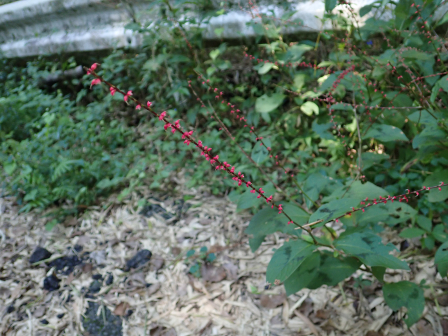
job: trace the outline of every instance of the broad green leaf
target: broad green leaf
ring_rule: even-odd
[[[285,97],[285,96],[286,95],[277,93],[270,96],[266,94],[256,99],[255,108],[256,112],[263,113],[268,113],[273,111],[282,104]]]
[[[269,151],[265,148],[267,147],[270,148],[271,146],[271,142],[269,138],[264,138],[262,140],[265,146],[264,147],[260,141],[259,141],[255,143],[251,154],[251,158],[258,164],[264,162],[269,155]]]
[[[320,194],[325,187],[325,186],[328,181],[326,177],[319,173],[314,173],[310,175],[309,175],[306,180],[302,188],[304,192],[309,197],[314,201],[318,199]],[[313,204],[306,196],[305,198],[307,207],[310,208]]]
[[[320,114],[319,113],[319,107],[313,102],[307,101],[300,107],[303,112],[307,115],[310,116],[314,113],[316,115]]]
[[[399,141],[407,141],[408,139],[404,133],[398,128],[394,126],[387,125],[381,124],[373,124],[363,138],[365,139],[369,138],[373,138],[378,140],[382,142]]]
[[[294,85],[298,88],[296,89],[301,90],[306,83],[306,81],[307,75],[305,74],[300,73],[296,75],[295,74],[294,81]]]
[[[312,223],[319,220],[323,221],[312,227],[318,227],[322,226],[326,223],[338,217],[342,216],[351,210],[351,207],[355,207],[359,203],[359,199],[345,198],[339,200],[335,200],[321,206],[317,211],[313,213],[309,219],[309,222]]]
[[[433,230],[432,235],[437,241],[444,243],[448,240],[448,236],[446,232],[445,233],[445,228],[444,224],[439,224],[435,226]]]
[[[237,205],[237,209],[240,210],[247,209],[252,207],[258,204],[261,200],[261,197],[259,200],[257,197],[258,194],[254,193],[251,193],[250,190],[246,190],[238,199]],[[266,194],[271,195],[275,194],[275,188],[270,182],[262,187]]]
[[[324,198],[322,202],[329,202],[341,198],[344,194],[344,198],[351,198],[359,200],[358,204],[363,201],[367,198],[371,201],[375,199],[379,200],[379,196],[384,197],[388,195],[387,191],[377,186],[370,182],[364,183],[364,184],[360,181],[355,181],[339,188],[334,191],[331,195]]]
[[[383,245],[380,237],[373,233],[366,231],[364,232],[358,232],[347,234],[342,234],[339,239],[335,240],[334,244],[337,248],[342,250],[346,253],[358,257],[365,265],[372,266],[380,266],[393,269],[402,269],[409,270],[407,263],[389,254],[391,251],[396,249],[393,244]]]
[[[297,61],[302,57],[305,52],[313,49],[313,47],[309,45],[305,44],[297,44],[290,47],[286,55],[286,56],[291,62]]]
[[[266,207],[254,215],[244,233],[254,236],[249,241],[250,246],[252,251],[255,252],[264,240],[266,235],[274,233],[278,231],[296,236],[300,236],[302,230],[295,230],[296,226],[292,224],[288,225],[288,218],[283,215],[285,214],[278,214],[278,209],[271,209],[271,207]],[[291,217],[293,221],[301,225],[306,224],[309,217],[308,214],[298,207],[290,203],[281,203],[284,211],[286,213]]]
[[[370,5],[366,5],[360,8],[359,13],[360,16],[362,17],[369,13],[372,10],[373,6],[371,3]]]
[[[359,211],[352,214],[352,218],[349,220],[361,226],[370,225],[374,225],[380,222],[387,224],[389,226],[393,226],[401,223],[405,223],[407,220],[412,219],[417,215],[417,211],[410,206],[404,202],[398,202],[396,199],[394,202],[388,201],[386,204],[382,203],[366,208],[364,212]],[[368,201],[366,205],[369,203]]]
[[[266,276],[267,282],[273,283],[277,280],[281,282],[288,278],[313,251],[317,247],[302,240],[290,240],[282,245],[274,254],[267,267]]]
[[[382,283],[384,278],[384,276],[386,269],[385,267],[377,266],[373,266],[375,267],[371,267],[373,275]]]
[[[363,152],[361,155],[362,164],[363,166],[363,170],[366,170],[375,165],[379,164],[383,161],[389,159],[390,155],[383,153],[384,154],[379,154],[371,152]]]
[[[220,50],[218,49],[214,49],[216,50],[212,50],[209,55],[211,56],[209,57],[213,60],[215,60],[220,53]]]
[[[268,73],[272,68],[275,65],[272,63],[264,63],[262,67],[258,70],[258,73],[261,75]]]
[[[435,56],[428,53],[412,49],[408,49],[401,52],[400,51],[400,55],[404,58],[414,59],[419,60],[429,60]]]
[[[17,164],[14,162],[10,163],[4,164],[4,168],[5,172],[9,175],[13,175],[12,174],[15,170],[17,168]]]
[[[432,230],[432,220],[427,217],[420,215],[417,218],[417,225],[419,226],[427,232],[431,232]]]
[[[426,231],[416,228],[405,228],[399,235],[400,237],[405,238],[414,238],[421,237],[425,232]]]
[[[440,185],[440,182],[445,182],[443,183],[448,184],[448,170],[444,170],[446,171],[441,171],[435,172],[427,177],[423,183],[424,186],[429,187]],[[443,186],[440,191],[436,188],[432,189],[427,193],[429,202],[442,202],[448,198],[448,186]]]
[[[317,119],[314,119],[313,123],[312,124],[312,130],[317,134],[318,134],[321,139],[332,140],[336,139],[335,138],[331,132],[330,128],[333,126],[333,123],[319,124]]]
[[[384,284],[383,287],[383,293],[386,304],[393,310],[396,311],[402,307],[406,307],[408,316],[405,320],[406,325],[410,327],[419,320],[423,312],[425,306],[425,302],[423,290],[417,285],[408,281],[401,281],[396,283]]]
[[[435,255],[435,257],[434,262],[437,267],[438,272],[439,272],[442,277],[446,277],[447,276],[448,268],[448,242],[444,242],[438,249]]]
[[[328,11],[332,11],[336,6],[338,2],[338,0],[325,0],[325,10]]]
[[[431,124],[426,126],[424,130],[415,136],[412,142],[413,149],[420,148],[424,146],[432,145],[441,141],[446,141],[448,135],[439,125]]]
[[[303,261],[303,263],[285,280],[284,284],[287,295],[295,293],[304,288],[315,289],[320,287],[323,285],[333,286],[351,275],[358,269],[361,264],[356,258],[335,258],[330,252],[326,251],[320,252],[316,251]]]

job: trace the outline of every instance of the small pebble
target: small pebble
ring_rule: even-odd
[[[48,325],[49,323],[46,319],[42,319],[40,322],[45,325]]]
[[[59,283],[60,281],[61,280],[56,277],[57,276],[51,275],[44,279],[43,286],[45,290],[52,291],[58,290],[60,287]]]
[[[38,245],[30,257],[29,262],[32,264],[47,259],[51,257],[52,253],[47,250],[46,249],[39,246]]]

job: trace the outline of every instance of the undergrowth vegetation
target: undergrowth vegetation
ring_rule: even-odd
[[[284,284],[287,293],[337,284],[358,270],[373,274],[382,285],[386,303],[394,310],[407,307],[407,326],[414,324],[423,313],[425,284],[409,281],[391,282],[390,270],[410,271],[420,256],[433,259],[441,276],[446,277],[448,269],[448,108],[448,54],[444,33],[448,15],[440,15],[442,1],[379,1],[360,9],[360,16],[344,1],[326,0],[322,28],[313,40],[284,34],[285,29],[304,26],[286,2],[282,15],[261,14],[252,2],[241,8],[253,17],[248,24],[255,33],[254,40],[235,45],[223,41],[218,47],[206,46],[202,37],[204,26],[212,17],[224,15],[233,7],[228,2],[215,9],[208,1],[197,1],[202,13],[191,17],[188,5],[181,1],[171,3],[167,1],[155,1],[151,12],[155,20],[130,23],[127,27],[145,38],[139,51],[117,50],[103,59],[81,64],[90,67],[91,90],[86,79],[72,79],[48,88],[38,88],[38,79],[47,74],[77,67],[78,63],[73,56],[56,65],[45,58],[29,62],[25,69],[6,60],[1,74],[0,127],[3,192],[15,196],[23,211],[53,207],[49,228],[69,214],[76,214],[114,192],[119,191],[118,202],[143,186],[164,190],[171,189],[171,176],[180,171],[187,176],[189,187],[206,185],[216,194],[226,193],[240,210],[249,209],[254,215],[246,231],[253,252],[259,248],[267,235],[279,232],[292,236],[274,255],[267,271],[267,282],[273,285]],[[391,230],[418,245],[419,252],[398,251],[392,243],[382,241],[382,232]],[[223,29],[215,29],[214,34],[224,37]]]

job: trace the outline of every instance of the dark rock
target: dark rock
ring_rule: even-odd
[[[61,280],[56,277],[57,276],[51,275],[44,279],[43,286],[45,290],[52,291],[58,290],[60,286],[59,283],[60,281]]]
[[[58,271],[62,271],[62,274],[67,275],[73,272],[74,268],[82,263],[82,261],[78,256],[74,255],[70,256],[66,256],[56,259],[49,263],[49,267],[55,267]]]
[[[49,324],[48,320],[44,319],[43,318],[40,322],[45,325],[48,325]]]
[[[126,271],[128,271],[132,268],[138,268],[142,266],[146,263],[151,259],[152,254],[149,250],[145,249],[144,250],[138,251],[136,255],[126,262]]]
[[[132,315],[133,314],[133,310],[129,309],[126,313],[126,317],[128,317]]]
[[[122,319],[118,316],[113,315],[109,309],[105,306],[101,306],[95,302],[89,302],[88,305],[89,305],[82,319],[82,323],[84,328],[90,335],[101,336],[122,336]],[[100,309],[101,313],[97,314]]]
[[[92,279],[96,280],[103,281],[103,278],[101,274],[94,274],[93,276],[92,274]]]
[[[76,244],[73,248],[73,249],[78,253],[82,252],[83,248],[83,246],[79,245]]]
[[[29,260],[30,264],[33,264],[40,261],[47,259],[51,257],[52,253],[47,250],[46,249],[39,246],[34,250]]]
[[[144,207],[139,214],[140,214],[146,217],[150,217],[156,214],[160,215],[162,217],[166,220],[168,220],[174,217],[175,215],[170,213],[158,204],[149,204]]]
[[[61,313],[57,315],[57,318],[61,319],[65,314],[63,313]]]
[[[407,249],[410,245],[408,241],[406,240],[405,240],[401,242],[400,247],[400,251],[403,251]]]
[[[94,294],[99,292],[101,288],[101,282],[97,280],[96,280],[92,282],[89,287],[89,293],[93,293]]]
[[[6,310],[6,314],[12,313],[15,309],[13,305],[9,305],[11,306],[8,306]]]
[[[106,277],[105,285],[109,286],[110,285],[113,283],[114,278],[112,274],[109,274],[107,278]]]

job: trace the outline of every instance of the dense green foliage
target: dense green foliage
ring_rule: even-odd
[[[181,119],[185,128],[190,129],[224,161],[229,162],[258,188],[262,186],[266,196],[275,194],[275,207],[260,208],[266,201],[243,187],[237,189],[228,174],[215,171],[193,146],[186,147],[178,136],[164,131],[161,122],[144,110],[136,111],[132,103],[127,105],[119,94],[111,96],[107,85],[96,85],[89,91],[88,80],[72,80],[49,89],[37,89],[37,78],[47,73],[76,67],[75,58],[62,62],[59,68],[50,62],[42,60],[31,61],[24,70],[6,61],[2,75],[0,130],[4,190],[15,196],[24,210],[47,207],[53,204],[68,204],[62,215],[94,203],[116,190],[120,191],[119,201],[141,185],[165,189],[169,187],[171,174],[181,170],[188,176],[190,186],[207,185],[217,194],[230,189],[229,197],[238,204],[238,210],[249,209],[255,213],[245,233],[251,235],[250,244],[253,252],[262,244],[266,236],[278,231],[291,235],[291,239],[276,251],[267,270],[267,282],[285,285],[287,293],[339,283],[359,269],[371,273],[382,283],[386,303],[394,310],[408,308],[407,326],[415,323],[422,315],[424,300],[422,288],[413,282],[388,283],[387,268],[408,271],[413,259],[401,259],[393,244],[383,244],[380,234],[384,229],[395,230],[403,239],[420,238],[421,249],[434,256],[440,274],[446,277],[447,265],[448,188],[439,184],[448,182],[448,52],[437,33],[448,19],[447,14],[436,20],[432,16],[442,1],[401,1],[396,2],[380,1],[361,9],[361,16],[372,16],[361,26],[357,18],[339,10],[351,8],[336,1],[325,1],[326,11],[323,21],[332,23],[336,31],[322,31],[315,40],[298,40],[291,36],[283,36],[280,26],[301,24],[289,19],[294,12],[287,9],[281,19],[263,15],[263,26],[257,18],[250,23],[257,35],[254,43],[246,42],[244,47],[221,43],[218,49],[204,46],[201,24],[226,12],[227,7],[217,10],[207,2],[200,2],[203,13],[194,18],[184,15],[188,9],[184,3],[155,2],[153,7],[158,19],[148,24],[133,22],[127,27],[144,35],[144,46],[136,53],[118,50],[101,60],[98,74],[124,91],[131,90],[140,101],[152,101],[156,112],[167,111],[171,120]],[[247,124],[256,128],[256,136],[232,115],[227,102],[244,112]],[[217,120],[207,115],[214,110],[235,139],[230,141]],[[340,222],[339,232],[325,225],[331,221]],[[295,228],[315,222],[312,232]],[[207,78],[218,93],[213,92],[198,74]],[[385,22],[380,15],[387,11],[394,15]],[[283,204],[283,213],[279,213],[278,203]],[[202,106],[195,93],[206,103]],[[236,143],[250,156],[250,161]]]

